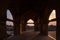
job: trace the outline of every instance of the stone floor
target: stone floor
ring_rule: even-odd
[[[43,36],[39,35],[39,32],[24,32],[20,35],[17,35],[13,37],[8,38],[7,40],[54,40],[52,39],[51,38],[47,36]]]

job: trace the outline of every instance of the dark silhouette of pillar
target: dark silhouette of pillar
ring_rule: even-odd
[[[0,40],[6,40],[7,36],[6,31],[6,9],[1,10],[0,8]]]
[[[34,24],[34,31],[38,31],[39,30],[38,27],[38,21],[39,20],[35,19]]]
[[[26,31],[26,21],[24,19],[23,27],[23,31]]]
[[[13,15],[14,27],[14,34],[16,35],[20,35],[20,15],[18,13],[16,16],[16,12],[14,16]],[[14,12],[15,12],[15,11],[14,10]]]
[[[40,34],[42,35],[46,35],[47,37],[48,33],[48,20],[46,19],[40,19]]]
[[[35,23],[34,30],[34,31],[38,31],[38,27]]]
[[[56,40],[60,40],[60,8],[56,9],[56,14],[57,22],[56,33]]]
[[[43,21],[44,20],[40,19],[40,35],[43,35]]]
[[[7,40],[6,37],[7,37],[6,30],[6,12],[8,5],[10,1],[8,0],[0,0],[0,40]]]
[[[26,31],[25,24],[23,24],[22,29],[22,31]]]
[[[17,22],[15,22],[14,25],[14,34],[16,35],[20,35],[20,24]]]
[[[48,24],[43,24],[43,35],[48,35]]]
[[[23,22],[22,31],[26,31],[26,23],[24,19]]]

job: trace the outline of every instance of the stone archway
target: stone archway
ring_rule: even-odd
[[[21,32],[24,31],[26,31],[26,28],[27,20],[31,19],[34,20],[34,25],[35,23],[34,30],[34,31],[38,31],[40,28],[39,24],[40,22],[40,18],[39,20],[38,14],[33,11],[29,11],[27,12],[23,14],[22,14],[20,18],[21,18],[20,23],[20,28]],[[39,27],[39,28],[38,29],[38,27]]]
[[[52,10],[52,12],[50,13],[48,26],[48,35],[51,39],[51,36],[53,40],[56,40],[56,30],[57,25],[55,24],[57,24],[57,20],[53,20],[56,19],[56,10]],[[54,34],[55,36],[55,37],[53,36]],[[53,35],[52,36],[52,34],[53,34]]]
[[[34,27],[35,25],[33,20],[32,19],[28,19],[30,20],[27,20],[27,24],[26,24],[28,32],[29,31],[34,31]]]
[[[11,11],[8,9],[7,8],[6,15],[7,19],[8,19],[10,20],[6,20],[6,29],[7,37],[14,36],[14,29],[13,18]]]

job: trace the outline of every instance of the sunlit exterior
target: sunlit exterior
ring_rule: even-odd
[[[49,18],[49,20],[51,20],[55,18],[56,18],[56,10],[53,10],[50,15]],[[51,23],[50,21],[48,25],[55,25],[56,27],[56,21],[52,21]]]
[[[50,15],[49,18],[49,20],[56,18],[56,10],[53,10]]]
[[[31,19],[30,18],[27,22],[27,23],[31,23],[31,24],[35,22]]]
[[[31,19],[30,18],[27,22],[27,26],[34,26],[34,21]]]

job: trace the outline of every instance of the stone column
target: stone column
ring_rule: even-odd
[[[40,35],[43,35],[43,21],[44,20],[40,19]]]
[[[20,23],[16,22],[15,24],[14,22],[14,34],[16,35],[20,35]]]
[[[24,30],[25,32],[25,25],[24,20],[21,19],[20,23],[21,25],[20,24],[21,30],[20,28],[21,34]]]
[[[10,1],[8,0],[0,0],[0,40],[7,40],[6,37],[7,37],[6,30],[6,9],[7,11],[6,7],[7,8]]]
[[[39,30],[40,28],[40,18],[38,18],[37,23],[38,31],[41,31]]]
[[[0,8],[0,40],[6,40],[7,39],[6,28],[6,9],[1,10]]]
[[[17,15],[15,16],[14,17],[14,34],[16,35],[20,35],[20,17],[21,16]]]
[[[43,20],[43,34],[47,36],[48,36],[48,15],[45,15],[44,19]]]
[[[26,31],[26,23],[24,19],[23,21],[22,25],[23,23],[22,30],[22,31]]]
[[[48,15],[49,11],[48,9],[49,9],[47,5],[46,7],[42,13],[44,14],[41,18],[40,23],[41,21],[41,27],[40,25],[41,29],[40,27],[41,31],[41,34],[47,36],[48,36],[48,23],[49,13]]]
[[[40,22],[40,34],[43,35],[48,35],[48,19],[41,19]]]
[[[56,11],[56,15],[57,21],[56,33],[56,40],[60,40],[60,9],[59,7]]]
[[[34,23],[35,23],[34,29],[35,27],[35,31],[39,31],[39,27],[38,29],[39,25],[39,21],[40,22],[38,18],[37,21],[36,19]]]
[[[48,35],[48,24],[43,24],[43,35]]]
[[[22,23],[20,23],[20,33],[22,33]]]
[[[34,30],[37,31],[38,31],[38,27],[36,21],[35,22]]]

